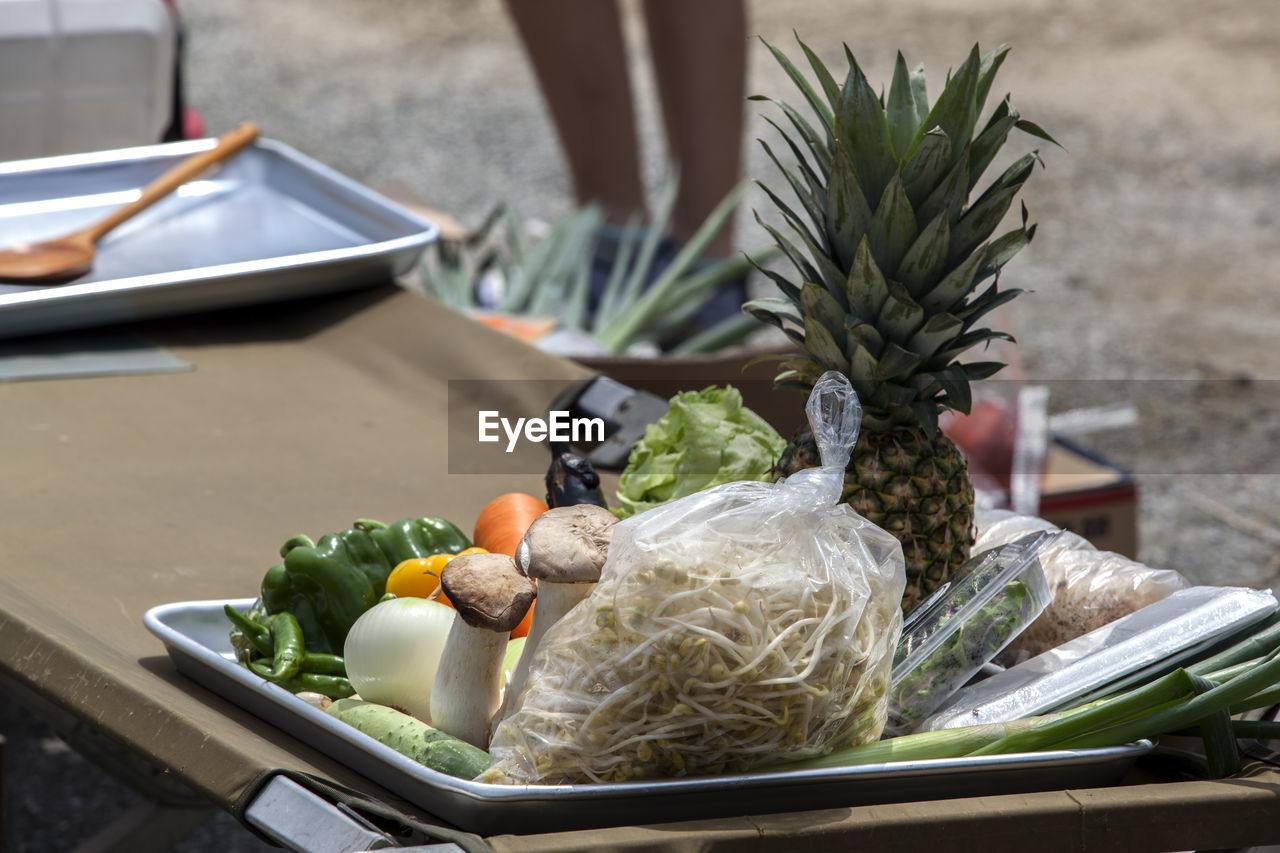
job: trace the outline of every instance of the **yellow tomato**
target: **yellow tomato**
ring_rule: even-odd
[[[478,553],[488,553],[483,549],[472,547],[455,554],[438,554],[423,558],[412,558],[401,562],[389,574],[386,585],[386,591],[399,597],[417,597],[433,599],[446,604],[451,604],[440,588],[440,574],[446,564],[457,556]]]
[[[433,598],[439,589],[440,573],[444,566],[455,555],[447,554],[438,554],[430,557],[409,559],[398,564],[387,577],[386,591],[399,597],[410,597]]]

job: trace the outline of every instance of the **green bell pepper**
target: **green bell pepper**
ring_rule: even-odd
[[[370,531],[371,537],[387,557],[392,569],[404,560],[427,557],[442,553],[455,554],[472,546],[471,540],[457,526],[442,518],[423,517],[414,519],[406,518],[389,525],[381,525]],[[385,574],[379,592],[379,597],[385,590]]]
[[[266,614],[292,612],[302,629],[306,651],[341,654],[347,633],[358,617],[384,596],[387,576],[402,560],[442,553],[453,553],[471,546],[469,541],[459,528],[442,518],[406,518],[389,525],[369,519],[358,520],[349,530],[323,535],[317,543],[302,535],[290,538],[280,550],[284,561],[269,569],[262,582],[261,597]]]

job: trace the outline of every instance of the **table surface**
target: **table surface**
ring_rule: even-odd
[[[390,284],[346,294],[144,323],[129,329],[194,364],[192,371],[0,383],[0,433],[6,486],[0,497],[0,674],[158,766],[223,809],[230,809],[254,778],[274,767],[310,773],[375,797],[419,822],[434,818],[175,672],[162,645],[142,625],[142,614],[157,603],[252,596],[284,537],[345,528],[358,517],[445,516],[466,527],[486,501],[505,490],[541,493],[546,451],[530,445],[516,451],[514,464],[527,473],[457,473],[466,444],[446,428],[450,380],[503,380],[503,403],[540,412],[548,383],[566,383],[587,374],[581,366],[545,355]],[[859,844],[878,851],[953,845],[957,836],[981,839],[983,850],[1022,850],[1031,836],[1045,849],[1151,850],[1236,847],[1280,842],[1280,771],[1255,761],[1234,778],[1211,782],[1145,781],[1110,788],[872,806],[672,824],[486,839],[494,850],[804,849]]]

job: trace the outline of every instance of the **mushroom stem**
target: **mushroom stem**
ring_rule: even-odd
[[[502,670],[509,635],[528,611],[536,595],[536,583],[519,572],[511,556],[487,553],[459,556],[450,561],[441,572],[441,587],[458,613],[447,637],[433,684],[429,708],[432,726],[482,749],[487,749],[491,719],[500,706]]]
[[[508,685],[501,709],[494,717],[491,733],[503,719],[519,710],[521,696],[542,638],[548,630],[589,594],[599,580],[617,519],[608,509],[593,503],[550,508],[529,526],[516,551],[515,564],[525,577],[538,580],[539,597],[526,642]]]
[[[587,597],[596,584],[592,583],[556,583],[543,580],[539,582],[538,598],[525,643],[507,685],[500,711],[493,716],[492,731],[505,718],[519,709],[520,694],[526,682],[537,647],[546,632],[575,606]]]
[[[501,688],[502,666],[507,643],[507,635],[469,625],[463,619],[455,619],[448,634],[432,689],[430,704],[430,717],[432,726],[482,749],[487,747],[491,720],[501,705]]]

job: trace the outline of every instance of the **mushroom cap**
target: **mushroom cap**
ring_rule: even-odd
[[[617,518],[606,508],[591,503],[553,508],[543,513],[531,524],[517,549],[516,560],[520,570],[530,577],[554,583],[593,583],[599,581],[601,569],[605,562]]]
[[[508,633],[515,628],[527,613],[536,595],[536,584],[518,570],[513,559],[505,554],[485,553],[459,556],[449,561],[441,571],[440,585],[460,617],[470,626]]]

